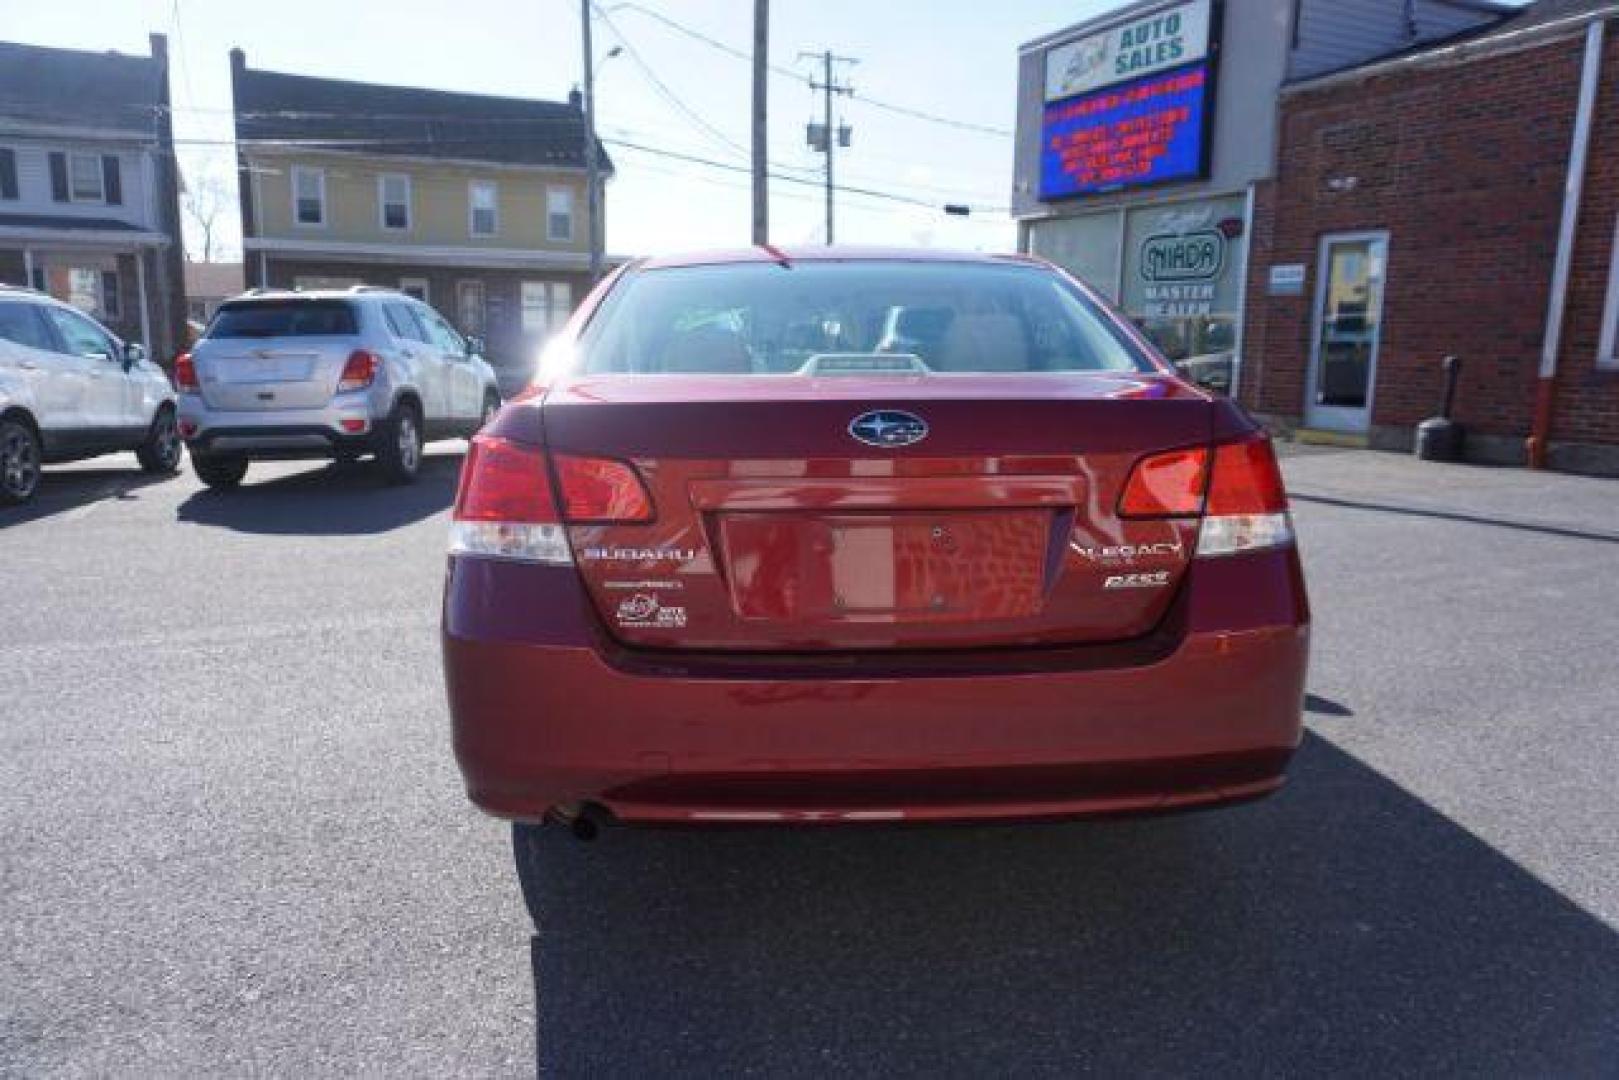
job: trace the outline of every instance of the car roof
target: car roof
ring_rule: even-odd
[[[105,326],[98,317],[54,296],[29,287],[6,284],[0,284],[0,301],[25,302],[65,308],[92,319],[106,331]]]
[[[917,262],[1049,266],[1044,260],[1024,254],[971,252],[942,249],[849,245],[785,247],[770,244],[751,247],[710,250],[650,257],[638,264],[641,269],[655,270],[677,267],[753,263],[776,263],[784,265],[817,262]]]
[[[260,302],[284,302],[290,300],[340,300],[345,301],[368,300],[390,300],[416,302],[414,298],[398,290],[380,286],[361,286],[353,288],[291,289],[253,289],[227,298],[223,303],[230,304]]]

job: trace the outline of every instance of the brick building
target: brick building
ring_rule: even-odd
[[[1276,177],[1256,185],[1238,394],[1246,406],[1278,426],[1328,429],[1385,449],[1408,448],[1416,424],[1436,411],[1442,388],[1441,358],[1452,353],[1464,360],[1454,415],[1465,427],[1467,457],[1504,464],[1540,460],[1554,468],[1619,475],[1619,33],[1619,5],[1608,0],[1541,0],[1511,19],[1449,41],[1285,86],[1280,97]]]

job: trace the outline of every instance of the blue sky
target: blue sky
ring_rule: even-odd
[[[36,45],[145,53],[148,32],[167,32],[174,55],[173,87],[183,167],[232,178],[228,49],[244,47],[250,66],[311,75],[560,100],[580,78],[578,0],[274,0],[252,4],[221,0],[54,0],[46,4],[8,0],[3,37]],[[859,95],[1005,132],[1014,124],[1015,50],[1020,43],[1115,6],[1106,0],[772,0],[771,51],[775,66],[808,73],[797,53],[825,48],[861,58],[847,73]],[[701,124],[668,100],[627,51],[598,69],[599,127],[601,134],[746,166],[751,85],[749,64],[674,30],[647,10],[746,52],[751,42],[752,0],[599,0],[608,20],[595,23],[598,56],[623,40]],[[838,155],[838,180],[940,204],[950,200],[1003,210],[948,219],[937,210],[848,195],[838,201],[838,240],[993,249],[1011,247],[1014,231],[1004,212],[1010,183],[1011,139],[918,120],[877,108],[858,97],[839,102],[839,113],[854,127],[853,146]],[[618,176],[608,187],[608,248],[628,254],[747,243],[749,234],[749,177],[614,148]],[[801,81],[771,77],[771,159],[783,166],[819,170],[820,156],[805,147],[804,125],[820,102]],[[824,214],[820,188],[772,182],[772,239],[784,243],[820,241]]]

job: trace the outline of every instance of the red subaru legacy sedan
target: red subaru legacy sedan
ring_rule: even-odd
[[[1236,406],[1185,383],[1136,331],[1084,285],[1032,258],[829,248],[799,252],[762,249],[634,262],[599,287],[553,346],[534,389],[504,409],[471,443],[453,511],[442,643],[456,754],[472,801],[492,814],[521,821],[673,823],[841,823],[1030,818],[1178,808],[1258,797],[1277,788],[1300,737],[1308,632],[1307,600],[1282,483],[1268,438]]]

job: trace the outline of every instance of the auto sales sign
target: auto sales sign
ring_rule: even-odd
[[[1052,47],[1045,53],[1045,103],[1042,130],[1041,199],[1062,198],[1207,175],[1214,0],[1193,0],[1161,7],[1094,34]]]

